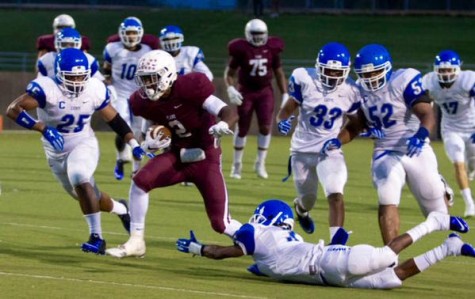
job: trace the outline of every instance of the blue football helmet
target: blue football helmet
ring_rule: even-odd
[[[160,40],[160,45],[162,49],[170,53],[176,52],[180,50],[184,41],[184,35],[182,30],[180,27],[173,25],[169,25],[160,30],[159,38]]]
[[[316,64],[316,71],[317,77],[322,84],[324,86],[331,91],[335,90],[337,86],[343,83],[349,75],[351,62],[350,54],[347,48],[342,44],[336,42],[332,42],[323,46],[317,55]]]
[[[384,87],[388,82],[392,72],[392,60],[390,55],[386,48],[381,45],[375,44],[371,44],[365,46],[359,50],[355,57],[354,66],[355,71],[363,88],[369,91],[376,91]]]
[[[435,57],[434,66],[434,71],[437,75],[440,83],[451,83],[455,81],[457,77],[461,70],[462,61],[459,56],[455,51],[449,50],[443,50]]]
[[[79,95],[83,92],[90,77],[90,69],[88,60],[86,56],[81,50],[73,48],[66,48],[57,55],[55,62],[55,80],[59,87],[65,95],[71,98],[80,96]]]
[[[55,47],[58,52],[66,48],[73,48],[80,49],[82,44],[82,41],[80,33],[76,30],[72,28],[64,28],[56,33],[55,36]]]
[[[144,30],[141,22],[139,18],[133,17],[127,17],[122,22],[119,27],[118,33],[122,43],[129,48],[133,48],[141,42],[143,36]]]
[[[292,210],[290,206],[284,202],[280,200],[276,199],[271,199],[261,203],[255,210],[248,223],[261,224],[267,226],[277,226],[281,227],[285,229],[292,230],[294,223],[294,218]]]

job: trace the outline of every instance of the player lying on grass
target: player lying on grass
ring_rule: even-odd
[[[464,256],[475,257],[475,250],[473,246],[463,242],[457,234],[453,233],[439,246],[421,255],[398,264],[398,254],[403,250],[424,236],[436,231],[445,231],[449,230],[465,233],[469,230],[467,223],[461,218],[438,212],[431,212],[426,220],[391,241],[388,245],[378,248],[368,245],[345,246],[349,234],[342,228],[337,232],[329,245],[325,246],[323,240],[316,244],[304,242],[301,236],[293,231],[294,219],[292,210],[285,202],[273,199],[261,203],[256,209],[249,222],[241,227],[234,235],[234,246],[207,245],[199,243],[191,230],[189,239],[177,239],[176,246],[179,251],[207,257],[213,259],[221,259],[251,255],[255,262],[248,270],[257,275],[265,275],[277,280],[319,285],[360,288],[388,289],[401,286],[404,280],[421,272],[448,256]]]

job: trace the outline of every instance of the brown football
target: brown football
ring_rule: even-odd
[[[171,139],[171,131],[166,127],[162,125],[152,125],[148,130],[149,133],[151,138],[156,139],[162,131],[162,137],[159,139],[161,140],[167,137],[170,137]]]

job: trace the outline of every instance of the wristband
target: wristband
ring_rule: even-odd
[[[32,129],[33,127],[38,121],[30,116],[24,109],[23,111],[21,111],[16,119],[15,118],[16,123],[23,127],[28,129]]]
[[[421,126],[415,134],[414,137],[416,137],[421,140],[425,140],[429,135],[429,132],[425,127]]]
[[[128,141],[129,146],[133,149],[134,148],[138,146],[140,146],[138,142],[135,138],[132,138],[132,139]]]
[[[202,244],[194,242],[191,242],[189,246],[189,253],[196,255],[202,256],[202,250],[204,246]]]

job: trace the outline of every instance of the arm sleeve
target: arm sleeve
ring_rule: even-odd
[[[203,106],[203,108],[211,114],[215,116],[217,116],[223,107],[227,106],[227,104],[217,97],[213,95],[211,95],[204,101]]]

